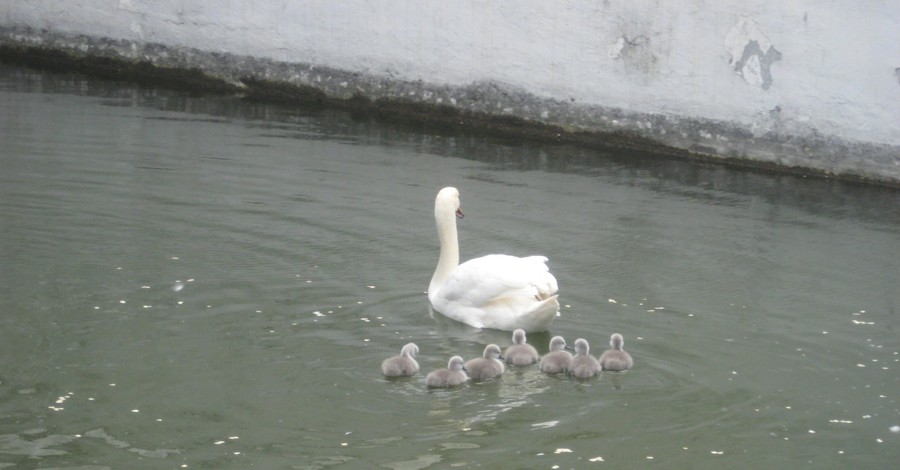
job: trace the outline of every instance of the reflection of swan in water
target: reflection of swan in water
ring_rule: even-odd
[[[542,374],[536,367],[516,369],[515,374],[511,371],[493,380],[472,383],[463,390],[442,392],[448,395],[432,400],[428,414],[437,420],[431,426],[432,430],[449,438],[461,439],[467,434],[484,429],[481,424],[497,421],[505,413],[518,409],[535,406],[535,396],[545,392],[553,385],[546,375]],[[460,398],[449,394],[462,393],[466,399],[464,408],[460,408],[456,403]],[[533,423],[532,428],[542,428],[553,427],[549,423]]]
[[[601,372],[601,366],[598,360],[589,354],[589,343],[584,339],[580,338],[575,341],[575,350],[576,354],[573,358],[569,371],[570,374],[578,378],[587,378],[592,377]]]
[[[546,331],[558,312],[557,282],[546,265],[547,259],[542,256],[519,257],[496,254],[473,259],[459,265],[459,248],[456,218],[462,217],[458,190],[448,186],[439,192],[435,201],[435,217],[440,243],[439,259],[428,289],[428,297],[435,310],[450,318],[477,328],[488,328],[509,331],[520,328],[527,332]]]
[[[606,351],[601,355],[599,360],[603,370],[614,371],[622,371],[630,369],[633,365],[633,360],[629,353],[623,350],[624,340],[621,334],[616,333],[611,336],[610,343],[611,349]]]
[[[556,386],[555,381],[539,371],[537,367],[512,368],[499,377],[492,380],[471,383],[463,389],[455,390],[439,391],[430,402],[428,414],[433,420],[430,427],[432,431],[449,438],[462,439],[466,434],[483,429],[480,424],[492,422],[499,419],[504,413],[525,407],[535,406],[537,396]],[[496,341],[500,341],[509,333],[487,330]],[[464,395],[466,406],[462,409],[458,405],[460,393]],[[534,423],[533,427],[553,427],[545,423]]]
[[[541,371],[550,374],[567,373],[571,365],[573,357],[571,353],[565,349],[571,348],[566,343],[562,336],[556,336],[551,339],[550,346],[550,351],[541,358],[540,367]]]
[[[392,377],[411,376],[415,374],[419,371],[419,366],[415,358],[418,354],[419,350],[418,346],[414,343],[409,343],[403,346],[399,355],[388,358],[383,361],[381,367],[383,374],[388,377]]]
[[[504,353],[507,363],[516,366],[521,366],[534,364],[538,361],[539,357],[537,350],[531,345],[526,343],[526,334],[524,330],[520,329],[516,329],[513,333],[512,338],[514,344],[508,347]]]
[[[535,367],[529,368],[517,368],[514,373],[506,373],[498,379],[484,383],[478,387],[470,387],[484,390],[485,398],[481,402],[482,404],[470,418],[471,423],[487,422],[498,419],[502,414],[519,408],[533,406],[535,402],[533,397],[545,392],[552,385],[550,380]]]

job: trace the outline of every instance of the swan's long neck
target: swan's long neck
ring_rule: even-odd
[[[450,274],[459,265],[459,249],[456,222],[456,208],[439,202],[435,208],[435,217],[440,244],[440,253],[438,262],[429,286],[428,292],[430,297],[440,289]]]

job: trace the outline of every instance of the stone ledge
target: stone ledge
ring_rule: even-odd
[[[810,136],[781,135],[772,131],[758,136],[737,124],[669,115],[653,115],[536,97],[528,92],[494,82],[481,82],[462,87],[432,85],[419,81],[405,81],[312,65],[278,62],[273,60],[78,35],[70,36],[19,28],[0,28],[0,62],[56,72],[74,72],[97,78],[179,90],[194,94],[240,95],[246,99],[307,108],[328,107],[366,114],[399,124],[567,144],[606,149],[615,148],[670,158],[691,159],[736,167],[862,182],[900,188],[900,147],[854,142],[814,134]]]

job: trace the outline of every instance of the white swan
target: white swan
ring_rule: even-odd
[[[510,331],[521,329],[528,333],[546,331],[559,311],[557,280],[549,271],[544,256],[519,257],[495,254],[484,256],[459,264],[459,250],[456,217],[462,218],[458,189],[447,187],[438,192],[435,202],[435,217],[440,243],[440,256],[428,289],[428,297],[435,310],[450,318],[477,328],[487,328]]]

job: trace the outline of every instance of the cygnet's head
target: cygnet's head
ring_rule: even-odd
[[[589,343],[584,338],[580,338],[575,341],[574,348],[577,355],[589,355]]]
[[[513,344],[517,344],[517,345],[526,343],[526,332],[522,329],[516,329],[512,335],[512,340]]]
[[[622,350],[624,345],[624,337],[620,334],[616,333],[611,335],[610,344],[611,347],[616,350]]]
[[[402,356],[414,358],[418,355],[419,351],[418,346],[414,343],[409,343],[404,345],[401,351],[400,355]]]
[[[488,344],[484,350],[483,354],[483,358],[488,359],[502,359],[501,350],[499,346],[495,344]]]
[[[556,336],[551,339],[549,347],[550,351],[557,351],[565,349],[567,345],[565,339],[561,336]]]
[[[464,359],[460,356],[454,356],[450,358],[448,365],[448,369],[452,371],[460,371],[464,370]]]

